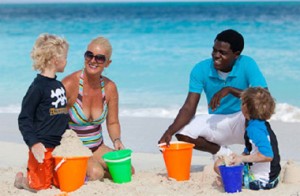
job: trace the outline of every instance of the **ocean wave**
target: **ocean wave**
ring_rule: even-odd
[[[172,106],[174,107],[164,108],[160,107],[152,108],[121,108],[120,111],[120,116],[131,117],[149,117],[170,118],[175,118],[178,113],[180,107]],[[276,109],[275,113],[272,117],[271,120],[287,122],[300,122],[300,108],[286,103],[278,103],[276,107]],[[20,105],[7,105],[9,106],[0,107],[0,113],[20,113],[21,107],[20,109]],[[207,113],[207,108],[203,106],[199,106],[198,111],[197,109],[197,114],[203,114]]]
[[[278,103],[276,106],[276,110],[274,115],[272,116],[271,120],[279,120],[285,122],[300,122],[300,108],[290,105],[286,103]]]
[[[20,113],[21,109],[21,106],[19,105],[7,105],[9,106],[0,107],[0,113]]]
[[[178,113],[180,108],[173,107],[168,109],[164,108],[146,108],[128,109],[124,109],[120,111],[120,116],[135,117],[150,117],[171,118],[175,118]],[[275,113],[272,117],[271,120],[277,121],[288,122],[300,122],[300,108],[290,105],[286,103],[278,103],[276,107],[276,109]],[[202,106],[197,110],[197,114],[203,114],[207,113],[207,108],[206,108]]]

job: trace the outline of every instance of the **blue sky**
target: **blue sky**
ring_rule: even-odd
[[[183,2],[186,0],[1,0],[0,3],[38,3],[57,2],[61,2],[59,3],[68,2]],[[234,1],[238,2],[249,1],[285,1],[283,0],[189,0],[187,1],[196,2],[207,2],[226,1]],[[290,1],[300,1],[300,0],[287,0]]]

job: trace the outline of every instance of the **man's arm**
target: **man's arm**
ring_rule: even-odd
[[[214,110],[219,106],[220,106],[221,99],[228,95],[228,94],[232,94],[234,96],[238,98],[240,98],[240,96],[242,92],[242,91],[243,90],[232,87],[228,86],[223,88],[214,95],[209,104],[209,108],[210,106],[212,110]]]
[[[190,121],[194,116],[196,112],[198,104],[200,100],[200,94],[196,93],[193,93],[189,92],[185,102],[174,121],[168,128],[163,135],[159,141],[159,143],[163,143],[166,142],[167,144],[168,145],[173,135],[187,124],[190,122]]]
[[[209,106],[213,111],[218,107],[220,106],[221,99],[228,95],[228,94],[232,94],[234,96],[238,98],[240,98],[241,94],[243,91],[243,90],[236,88],[228,86],[223,88],[218,92],[214,95],[209,104]],[[267,89],[269,88],[265,87],[266,90],[269,90]]]

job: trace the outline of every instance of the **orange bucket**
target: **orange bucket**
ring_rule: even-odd
[[[161,152],[162,150],[164,160],[169,178],[173,178],[179,181],[189,180],[190,176],[190,171],[192,156],[192,150],[194,146],[195,145],[190,143],[184,142],[179,142],[171,142],[169,147],[168,147],[164,144],[159,145]]]
[[[87,165],[89,157],[54,157],[55,163],[55,170],[57,173],[59,185],[60,190],[66,192],[71,192],[76,190],[81,187],[84,183],[86,175],[87,167]]]

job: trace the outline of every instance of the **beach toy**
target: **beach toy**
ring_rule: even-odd
[[[171,142],[169,147],[168,148],[166,144],[160,144],[159,147],[163,154],[163,156],[168,175],[169,178],[173,178],[178,181],[182,181],[189,180],[190,176],[190,171],[192,156],[192,150],[194,146],[194,144],[183,142],[177,141],[179,142]]]
[[[243,172],[244,166],[242,163],[241,165],[231,166],[227,166],[223,165],[219,166],[219,168],[221,175],[222,180],[225,192],[230,193],[232,193],[241,192],[242,186]]]
[[[132,151],[129,149],[124,149],[120,150],[109,152],[103,155],[102,157],[107,165],[110,173],[112,177],[113,182],[118,183],[124,183],[131,182],[131,174],[132,176],[131,169],[131,155]]]
[[[60,190],[64,192],[71,192],[76,190],[81,187],[84,183],[87,169],[87,165],[89,157],[54,157],[55,163],[55,170],[57,174],[59,186]]]

